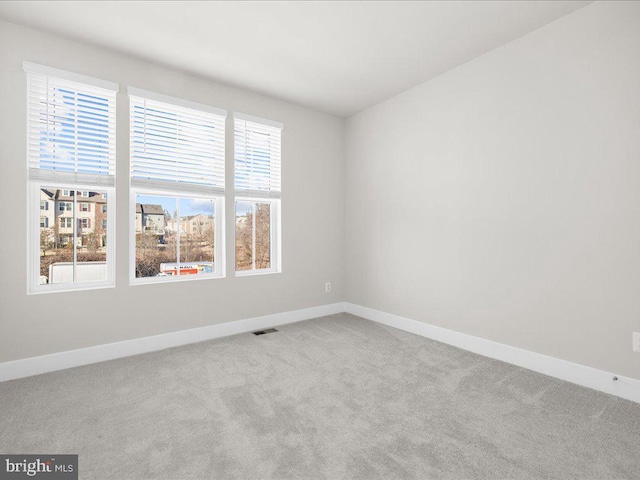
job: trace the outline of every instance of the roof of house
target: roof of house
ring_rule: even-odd
[[[143,204],[141,205],[142,209],[142,213],[146,214],[163,215],[164,215],[164,211],[161,205],[153,204]]]

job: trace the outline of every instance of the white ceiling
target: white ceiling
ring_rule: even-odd
[[[139,56],[219,81],[247,88],[340,116],[348,116],[421,83],[584,6],[589,1],[493,1],[367,2],[353,1],[331,2],[304,2],[104,1],[100,2],[78,1],[2,1],[0,5],[0,18]]]

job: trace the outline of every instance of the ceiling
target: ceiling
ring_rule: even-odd
[[[410,2],[396,1],[289,2],[120,1],[2,1],[0,5],[0,18],[9,21],[135,55],[218,81],[239,86],[340,116],[349,116],[434,77],[586,5],[589,1],[451,1]]]

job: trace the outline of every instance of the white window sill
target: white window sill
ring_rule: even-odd
[[[189,275],[177,276],[155,277],[143,277],[131,279],[129,283],[131,286],[142,285],[160,284],[195,281],[210,280],[225,278],[224,275],[216,275],[212,274],[210,275]]]
[[[74,292],[79,291],[115,288],[115,283],[111,282],[86,282],[88,283],[66,284],[56,284],[40,285],[32,289],[27,292],[28,295],[36,295],[56,293]]]
[[[267,275],[278,274],[282,272],[280,270],[268,269],[270,270],[264,269],[266,270],[248,270],[236,271],[235,274],[236,277],[243,277],[256,276]]]

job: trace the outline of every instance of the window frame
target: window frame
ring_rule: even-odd
[[[217,279],[226,277],[224,225],[225,196],[221,194],[212,196],[181,191],[156,190],[147,188],[138,188],[130,187],[130,193],[129,224],[130,236],[129,269],[130,285],[139,285]],[[136,207],[138,195],[160,196],[171,198],[197,198],[214,201],[215,225],[214,250],[214,271],[210,274],[167,276],[141,277],[135,277],[136,267]],[[176,260],[180,257],[178,252]]]
[[[223,117],[222,132],[222,143],[223,153],[221,157],[221,165],[226,174],[228,111],[219,108],[132,87],[128,87],[129,115],[129,130],[130,134],[129,147],[130,157],[129,192],[129,285],[135,285],[154,284],[217,279],[226,277],[226,225],[225,208],[227,191],[223,182],[222,187],[212,188],[210,192],[192,190],[186,184],[184,189],[174,182],[159,185],[139,183],[135,182],[133,177],[134,161],[134,146],[132,130],[133,126],[132,97],[166,104],[171,109],[176,107],[194,110],[200,115],[212,114]],[[151,277],[136,277],[136,207],[138,195],[164,196],[171,198],[187,198],[211,200],[214,202],[215,221],[214,254],[214,271],[210,274],[187,275]],[[180,260],[178,254],[176,260]]]
[[[40,228],[30,228],[36,220],[35,212],[38,212],[38,226],[39,224],[39,211],[35,207],[39,205],[41,189],[74,189],[73,184],[42,180],[29,180],[29,195],[27,221],[27,228],[28,242],[36,248],[28,248],[27,277],[29,286],[28,294],[42,294],[111,288],[115,287],[115,267],[116,263],[115,240],[115,220],[113,216],[107,215],[106,254],[107,275],[105,280],[97,281],[70,283],[51,283],[40,286]],[[107,202],[110,208],[114,209],[116,204],[115,193],[115,187],[106,187],[102,185],[88,185],[83,184],[81,188],[88,188],[92,191],[107,192]],[[71,221],[71,227],[60,227],[64,228],[73,228],[73,217],[62,217],[55,215],[54,223],[67,218]],[[66,219],[64,223],[69,223]]]
[[[233,200],[234,221],[232,234],[233,242],[233,271],[235,277],[248,277],[258,275],[265,275],[282,273],[282,247],[281,204],[282,160],[281,162],[282,136],[278,146],[280,156],[278,160],[279,168],[278,174],[279,184],[276,190],[271,189],[261,192],[253,190],[244,190],[236,188],[236,163],[237,159],[236,132],[236,120],[245,121],[255,123],[265,127],[279,129],[281,135],[284,128],[283,123],[238,112],[233,112],[233,122],[232,126],[233,136],[233,185],[234,189]],[[236,270],[236,202],[265,203],[270,203],[270,259],[271,267],[267,269]],[[251,256],[255,259],[255,250]],[[256,222],[252,222],[254,230]]]
[[[27,275],[27,295],[89,290],[115,287],[116,250],[116,224],[114,215],[107,215],[106,250],[106,279],[97,281],[40,284],[41,247],[40,242],[40,222],[41,189],[58,189],[62,194],[74,191],[91,191],[107,193],[106,201],[111,211],[115,212],[116,201],[115,188],[116,182],[115,159],[117,95],[120,86],[116,83],[24,61],[23,68],[26,73],[26,92],[27,110],[31,107],[32,103],[37,96],[31,89],[32,74],[35,82],[43,82],[42,77],[46,77],[47,87],[50,80],[61,83],[61,88],[72,88],[74,83],[79,84],[79,89],[74,91],[76,95],[85,95],[100,91],[104,94],[109,103],[107,132],[109,170],[107,174],[99,173],[85,174],[76,170],[60,176],[58,171],[40,167],[41,157],[28,148],[26,153],[27,181]],[[72,201],[63,201],[72,207],[60,209],[53,203],[53,227],[57,224],[60,215],[70,211],[74,218],[78,218],[74,208],[78,195],[73,195]],[[28,112],[25,124],[27,139],[30,139],[35,127]],[[33,167],[33,162],[38,163],[37,167]]]
[[[281,202],[279,198],[264,198],[235,196],[234,201],[234,226],[233,230],[234,252],[234,262],[233,266],[235,274],[238,277],[282,273],[281,262],[281,225],[280,221],[281,215]],[[267,269],[236,270],[236,254],[235,250],[236,240],[236,203],[243,202],[255,204],[258,203],[266,203],[270,204],[270,261],[271,267]],[[255,264],[255,248],[252,254]],[[254,230],[256,224],[255,219],[252,223]],[[253,210],[255,214],[255,205]]]

